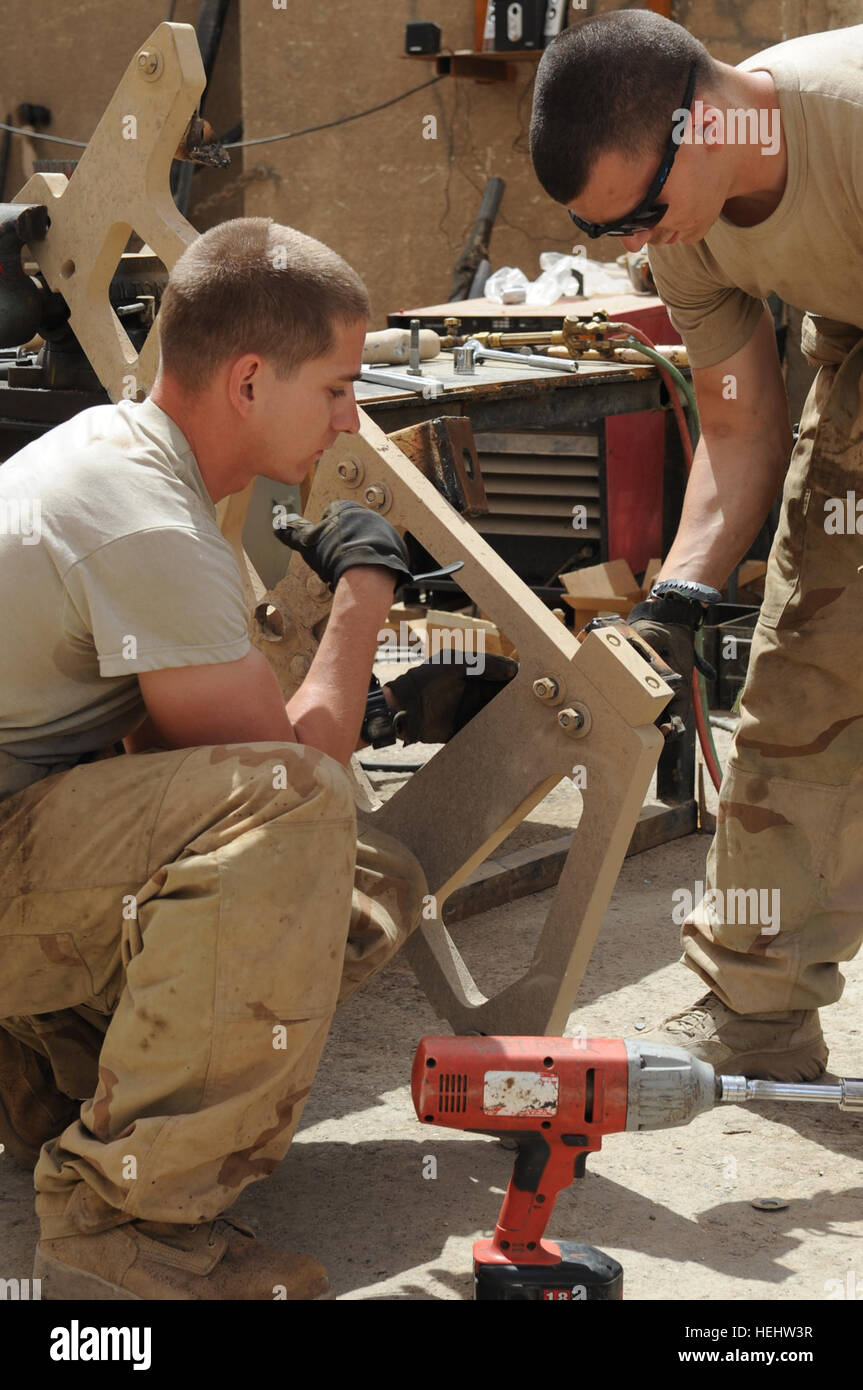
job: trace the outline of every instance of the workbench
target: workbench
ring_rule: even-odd
[[[492,514],[477,527],[518,574],[540,593],[555,574],[581,565],[624,557],[637,574],[671,543],[686,483],[677,431],[667,409],[667,394],[656,370],[645,360],[643,364],[583,360],[573,377],[487,362],[475,378],[458,377],[429,363],[428,370],[444,378],[447,411],[470,416]],[[387,317],[390,327],[408,327],[412,318],[442,334],[453,317],[460,319],[460,334],[486,331],[546,331],[560,328],[566,315],[590,316],[603,309],[611,319],[631,323],[657,343],[680,343],[659,297],[624,293],[602,297],[561,299],[551,306],[507,305],[479,299],[397,310]],[[393,391],[372,393],[363,386],[364,404],[387,431],[429,417],[426,408]],[[572,528],[573,505],[584,505],[589,525],[576,533]]]

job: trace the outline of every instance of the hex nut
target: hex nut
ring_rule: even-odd
[[[361,467],[357,461],[353,459],[348,459],[341,462],[337,467],[337,474],[342,481],[349,484],[356,484],[361,480],[362,474]]]
[[[163,63],[162,56],[158,49],[144,49],[137,55],[137,67],[142,76],[149,78],[156,78],[161,74]]]
[[[559,696],[560,690],[559,684],[554,678],[545,676],[534,681],[532,689],[535,696],[538,700],[548,703],[554,700]]]
[[[584,705],[575,707],[568,707],[560,711],[557,717],[559,725],[569,737],[581,737],[589,732],[591,725],[590,713]]]

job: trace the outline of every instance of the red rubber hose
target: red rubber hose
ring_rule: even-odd
[[[709,731],[709,717],[698,672],[694,669],[692,680],[692,704],[698,737],[704,762],[714,787],[719,791],[722,778],[722,771],[715,756]],[[688,474],[691,470],[693,458],[693,448],[685,415],[676,385],[669,373],[657,366],[670,398],[678,427]],[[608,337],[632,337],[656,352],[656,346],[647,335],[630,324],[615,321]]]

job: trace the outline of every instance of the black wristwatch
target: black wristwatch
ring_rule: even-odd
[[[720,602],[722,597],[721,591],[710,586],[694,581],[682,579],[666,579],[653,585],[647,596],[650,599],[667,595],[672,595],[707,605]]]
[[[668,579],[655,583],[647,595],[645,603],[653,599],[680,599],[691,605],[694,621],[694,628],[698,629],[702,625],[708,605],[719,603],[722,598],[721,591],[710,586],[694,581],[682,579]]]
[[[361,737],[368,744],[375,748],[387,747],[396,743],[397,723],[401,711],[394,711],[390,709],[380,683],[376,676],[372,675],[366,702],[366,710],[361,729]]]

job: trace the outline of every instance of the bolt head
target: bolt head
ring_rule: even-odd
[[[536,698],[542,701],[550,701],[556,698],[559,693],[559,686],[557,681],[549,677],[543,677],[536,680],[533,684],[533,692]]]
[[[581,729],[584,723],[584,716],[580,711],[570,708],[561,711],[558,715],[558,722],[563,729],[567,732],[574,732]]]

